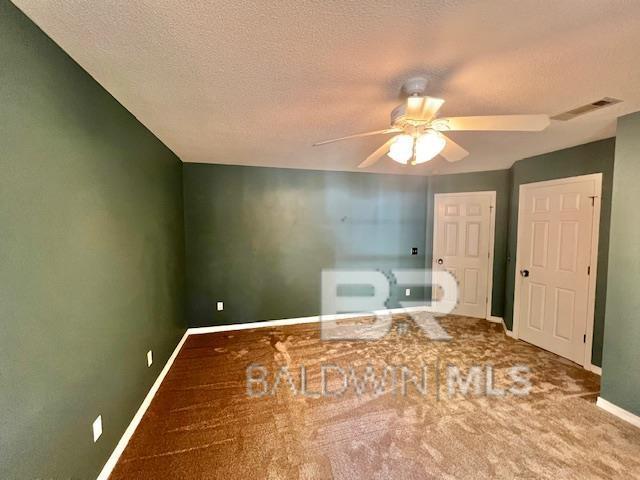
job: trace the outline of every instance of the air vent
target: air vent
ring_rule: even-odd
[[[556,115],[550,118],[555,120],[566,121],[573,119],[577,117],[608,106],[616,104],[621,102],[623,100],[607,97],[604,98],[593,102],[573,109]]]

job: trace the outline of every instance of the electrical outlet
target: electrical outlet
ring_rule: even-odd
[[[153,361],[153,355],[152,350],[149,350],[147,353],[147,362],[149,368],[152,365]]]
[[[416,247],[412,247],[411,254],[412,255],[418,255],[418,248]]]
[[[407,288],[406,290],[405,288],[405,296],[410,296],[411,294],[411,289]]]
[[[219,301],[218,303],[217,301],[217,311],[222,311],[224,307],[223,306],[223,302]]]
[[[102,434],[102,419],[100,414],[95,420],[92,425],[93,435],[93,439],[94,443],[99,439]]]

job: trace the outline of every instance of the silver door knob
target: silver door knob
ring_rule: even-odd
[[[443,264],[443,259],[441,258],[440,257],[437,261],[438,264],[441,265]]]
[[[524,270],[520,270],[520,273],[522,277],[529,277],[530,271],[526,269],[522,269]]]

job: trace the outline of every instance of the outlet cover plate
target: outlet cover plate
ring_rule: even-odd
[[[93,439],[94,443],[99,439],[102,434],[102,419],[100,414],[95,420],[92,425],[93,435]]]

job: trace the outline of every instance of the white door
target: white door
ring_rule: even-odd
[[[595,197],[599,196],[600,177],[589,176],[523,185],[520,189],[518,232],[517,278],[519,291],[517,309],[519,338],[583,365],[587,329]]]
[[[444,270],[450,272],[457,280],[459,288],[457,306],[453,313],[472,317],[487,318],[487,306],[489,301],[490,261],[492,250],[492,210],[495,200],[495,192],[476,192],[478,193],[439,194],[435,195],[434,219],[433,271]],[[439,292],[434,288],[433,297],[438,298]]]

